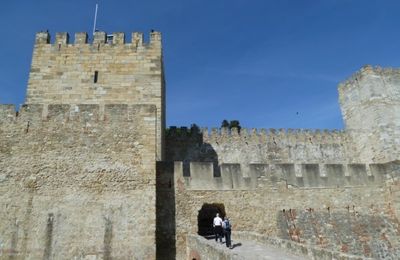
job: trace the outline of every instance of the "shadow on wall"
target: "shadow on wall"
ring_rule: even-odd
[[[191,161],[198,162],[213,162],[214,173],[214,177],[221,177],[220,169],[218,166],[218,156],[216,152],[212,146],[208,143],[204,143],[203,135],[200,129],[197,125],[193,124],[189,130],[187,127],[175,128],[177,127],[171,127],[166,130],[166,160],[171,162],[176,161],[183,161],[183,172],[184,176],[189,176],[189,164]]]
[[[174,165],[172,161],[171,163],[165,162],[157,162],[156,181],[156,259],[160,259],[171,260],[176,258],[176,241],[175,236],[176,232],[175,215],[175,201],[174,178]]]
[[[220,217],[223,219],[226,215],[224,204],[220,203],[205,203],[199,211],[198,216],[198,234],[202,236],[210,236],[214,234],[213,225],[213,220],[217,213],[219,213]]]

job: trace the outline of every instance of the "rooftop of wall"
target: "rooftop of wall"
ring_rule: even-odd
[[[362,67],[362,68],[347,79],[338,84],[339,92],[357,85],[358,82],[362,80],[364,76],[369,75],[385,76],[400,75],[400,68],[384,68],[377,66],[374,67],[370,65],[366,65]]]
[[[139,32],[133,32],[131,35],[131,41],[126,43],[125,38],[125,33],[121,32],[115,32],[111,34],[107,34],[106,32],[99,31],[94,33],[93,38],[91,42],[89,42],[89,38],[87,32],[81,32],[75,33],[75,38],[74,45],[91,44],[95,45],[102,44],[107,44],[116,46],[121,45],[132,45],[136,47],[144,46],[147,47],[161,47],[161,32],[151,31],[150,34],[150,39],[149,43],[145,43],[143,37],[143,33]],[[51,42],[51,35],[47,32],[38,32],[36,34],[35,41],[36,45],[65,45],[70,44],[70,38],[68,33],[64,32],[56,33],[55,40]]]
[[[49,105],[37,104],[24,104],[17,113],[14,105],[0,105],[0,124],[12,123],[21,120],[51,122],[81,121],[86,122],[93,121],[91,122],[105,121],[103,122],[133,121],[134,116],[138,114],[149,115],[149,117],[145,117],[144,120],[155,120],[155,116],[156,106],[148,104],[137,104],[133,105],[121,104],[108,104],[103,106],[94,104],[79,104],[75,105],[63,104],[53,104]]]
[[[211,140],[223,138],[239,138],[243,139],[260,138],[293,138],[297,139],[302,138],[318,138],[327,140],[332,139],[336,139],[344,137],[347,135],[346,131],[333,129],[334,130],[323,129],[325,130],[315,129],[268,129],[260,128],[262,129],[250,128],[241,128],[239,132],[237,128],[228,129],[226,128],[211,128],[211,131],[207,128],[193,128],[181,127],[179,128],[172,126],[167,130],[167,137],[174,138],[181,138],[195,137],[200,135],[206,140]]]

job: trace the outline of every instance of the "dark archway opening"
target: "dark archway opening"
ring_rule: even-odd
[[[205,203],[199,211],[198,216],[198,234],[202,236],[209,236],[214,235],[213,224],[213,220],[217,213],[219,213],[221,218],[224,218],[226,214],[224,204],[220,203]]]

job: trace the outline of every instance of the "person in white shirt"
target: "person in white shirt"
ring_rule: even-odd
[[[215,218],[213,220],[213,224],[215,237],[215,241],[218,241],[218,237],[220,241],[221,244],[222,242],[222,238],[223,234],[222,223],[223,222],[221,218],[219,217],[219,213],[217,213]]]

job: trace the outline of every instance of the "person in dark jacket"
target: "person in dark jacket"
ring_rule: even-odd
[[[233,249],[231,242],[231,232],[232,226],[230,221],[228,217],[225,216],[224,220],[222,224],[222,225],[224,232],[226,244],[226,246],[230,248],[231,249]]]

